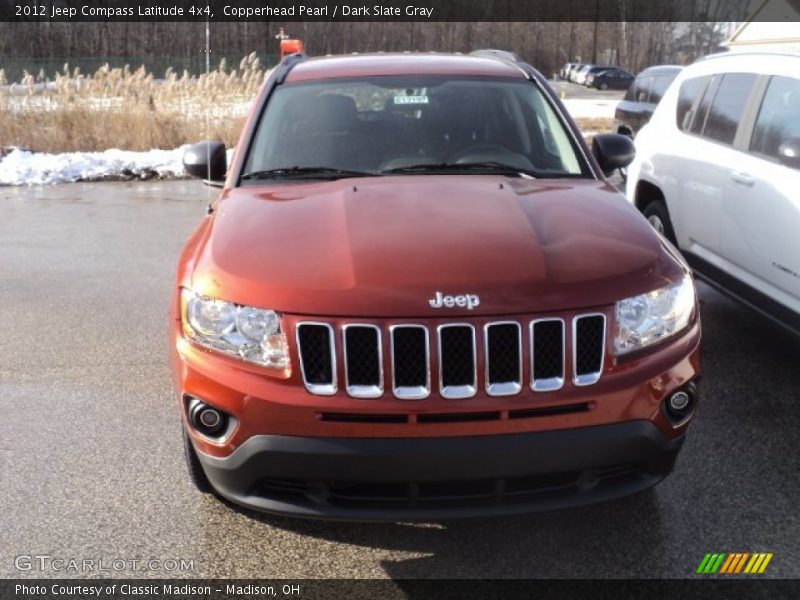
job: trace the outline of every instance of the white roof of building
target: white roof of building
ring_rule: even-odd
[[[741,25],[723,45],[731,49],[796,49],[800,48],[800,3],[796,0],[765,0],[751,16],[749,20]]]

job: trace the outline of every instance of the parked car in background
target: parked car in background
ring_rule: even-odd
[[[716,287],[800,335],[800,174],[800,53],[735,53],[711,56],[684,69],[669,88],[648,123],[636,137],[637,156],[629,169],[627,195],[653,226],[680,249],[697,274]]]
[[[579,74],[578,78],[576,79],[576,83],[583,85],[588,85],[588,77],[595,75],[601,72],[615,67],[607,65],[587,65]]]
[[[582,84],[585,79],[585,73],[594,65],[586,64],[579,64],[571,71],[570,76],[570,81],[578,84]]]
[[[648,67],[638,74],[621,102],[617,106],[615,113],[614,131],[633,138],[636,134],[650,119],[658,103],[669,86],[681,71],[683,67],[667,65]]]
[[[569,80],[569,75],[571,71],[578,63],[574,63],[568,62],[562,68],[559,73],[559,77],[563,80]]]
[[[586,78],[586,85],[600,90],[615,89],[628,89],[631,84],[634,80],[634,76],[622,69],[616,68],[608,68],[595,73],[590,71]]]

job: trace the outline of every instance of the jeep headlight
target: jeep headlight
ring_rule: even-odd
[[[687,274],[678,282],[663,288],[644,294],[625,299],[616,303],[616,318],[614,347],[616,355],[622,355],[656,343],[683,330],[692,319],[696,305],[696,295],[692,277]]]
[[[223,300],[196,294],[184,288],[181,292],[181,318],[184,332],[186,336],[201,345],[259,365],[283,369],[289,365],[289,352],[285,337],[280,328],[280,317],[276,311],[234,304]]]

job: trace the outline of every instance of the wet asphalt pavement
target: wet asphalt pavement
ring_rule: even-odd
[[[520,517],[423,525],[308,522],[261,516],[236,509],[194,491],[184,473],[178,413],[173,403],[167,358],[166,317],[174,266],[185,238],[204,213],[206,189],[196,182],[145,182],[0,189],[0,452],[0,548],[0,577],[86,575],[48,570],[16,571],[15,556],[44,553],[55,558],[192,559],[195,570],[181,573],[124,570],[108,576],[284,577],[690,577],[706,552],[774,552],[766,577],[800,577],[800,434],[800,342],[705,286],[700,289],[704,326],[702,403],[674,473],[652,491],[608,504]]]

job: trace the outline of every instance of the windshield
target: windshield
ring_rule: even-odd
[[[280,178],[366,176],[392,172],[423,173],[427,172],[446,173],[451,166],[458,173],[516,171],[519,176],[552,177],[588,176],[589,172],[561,121],[537,87],[529,81],[485,78],[421,77],[383,77],[336,79],[306,83],[287,84],[276,87],[255,133],[241,180]]]

